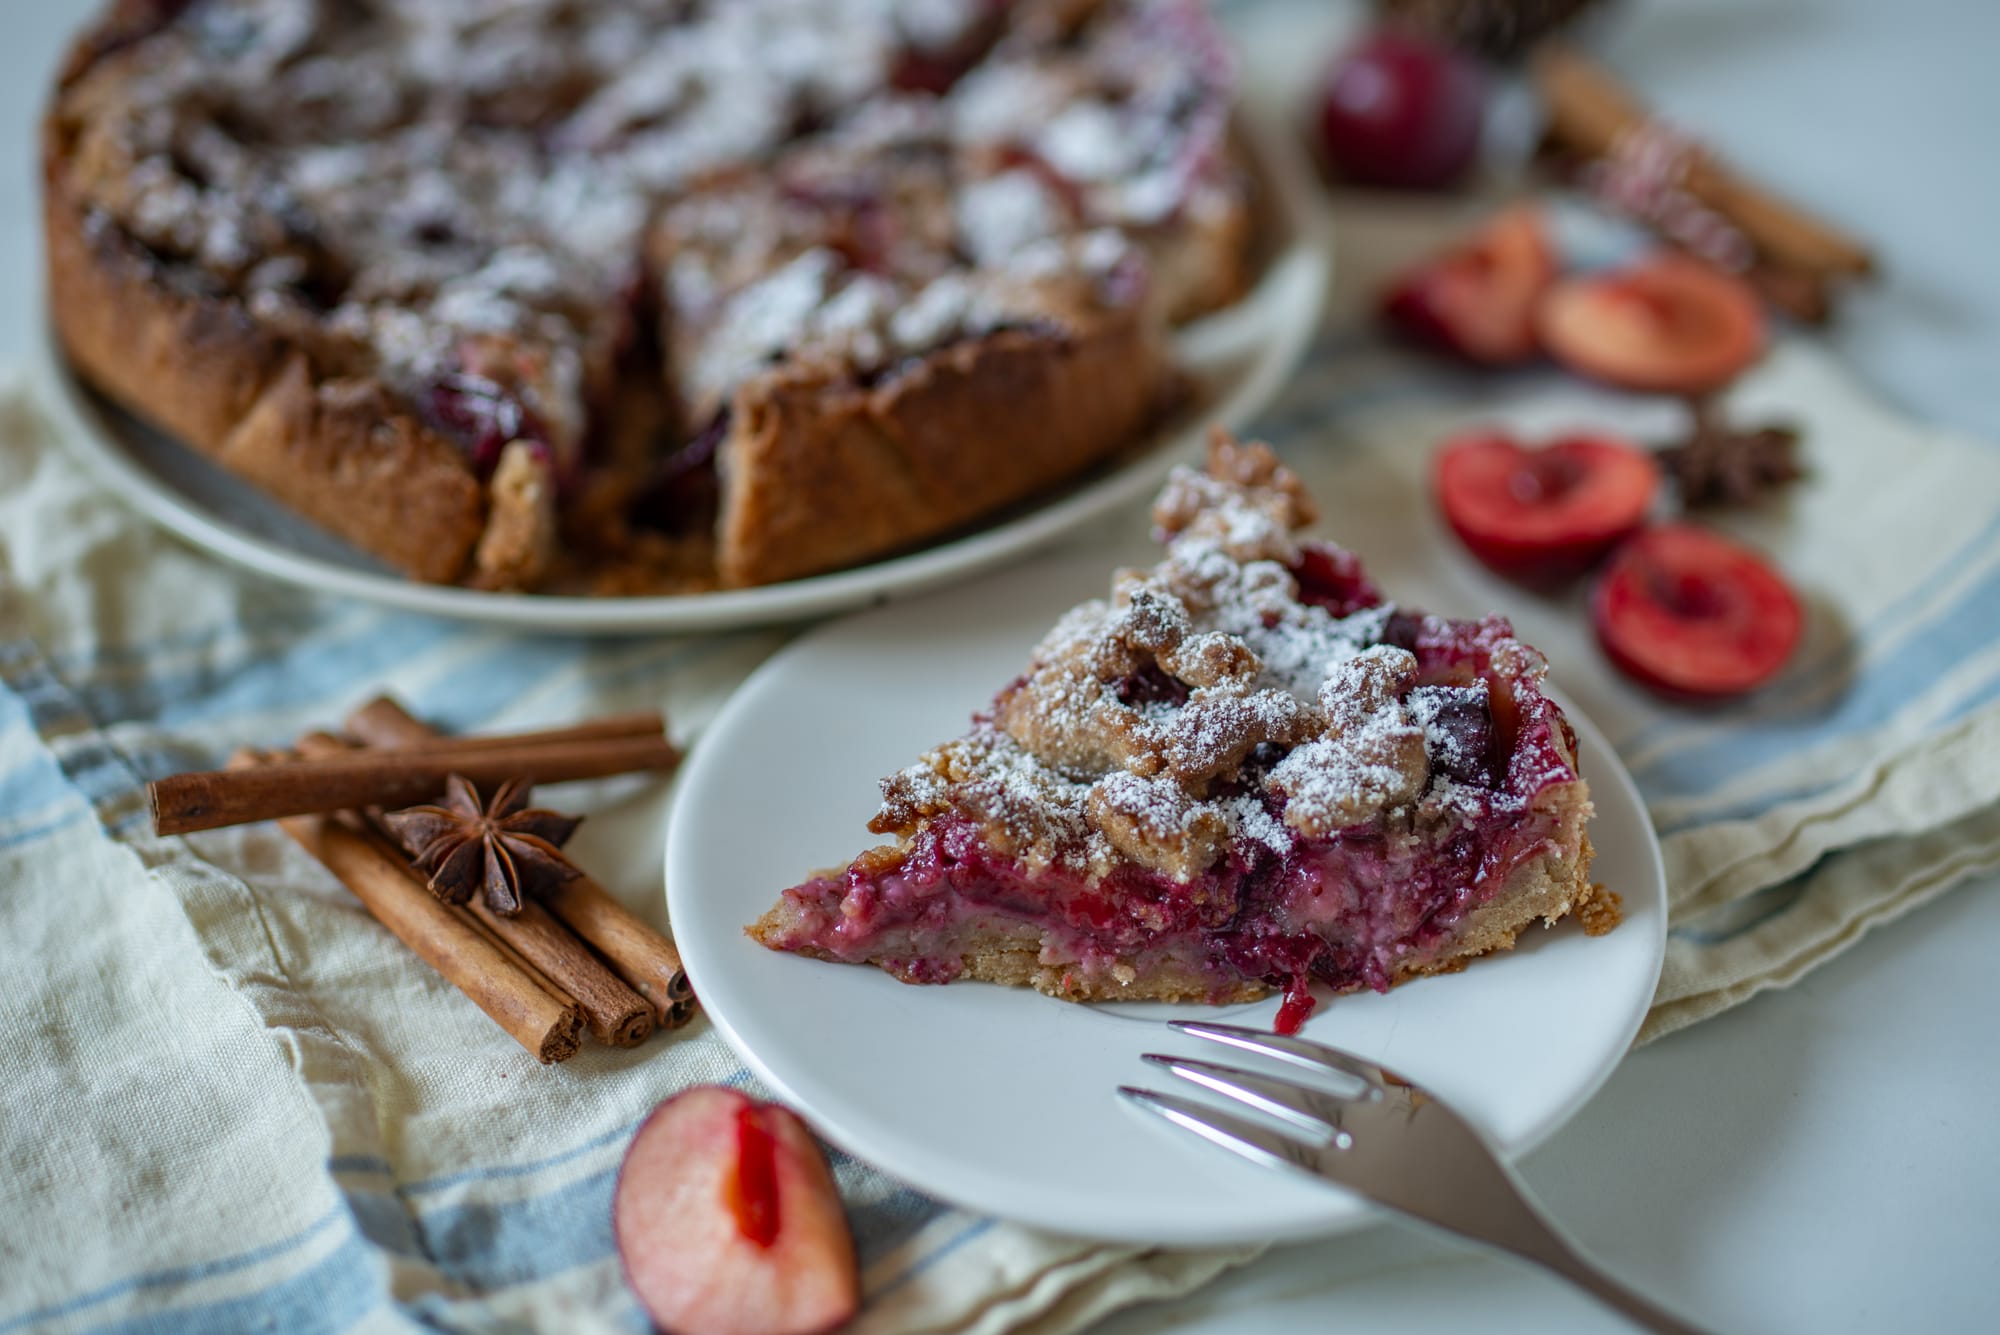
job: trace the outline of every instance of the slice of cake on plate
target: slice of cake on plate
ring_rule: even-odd
[[[1178,469],[1154,509],[1168,555],[1151,570],[1118,572],[1109,599],[1086,602],[1063,617],[971,729],[883,782],[884,803],[869,828],[895,840],[789,890],[748,932],[768,948],[878,967],[909,983],[974,979],[1027,986],[1058,998],[1240,1001],[1283,989],[1280,1028],[1294,1030],[1312,1010],[1311,986],[1383,989],[1509,946],[1536,919],[1551,924],[1591,901],[1588,791],[1577,770],[1575,734],[1541,685],[1546,663],[1497,616],[1469,622],[1426,615],[1386,603],[1349,553],[1298,534],[1315,516],[1300,483],[1265,447],[1216,437],[1205,473]]]

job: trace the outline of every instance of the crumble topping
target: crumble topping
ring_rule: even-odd
[[[1588,887],[1587,895],[1576,904],[1574,911],[1580,920],[1587,935],[1594,937],[1605,935],[1616,929],[1622,921],[1622,897],[1599,883],[1594,883]]]
[[[907,836],[928,816],[953,810],[979,823],[988,842],[1034,869],[1056,865],[1097,878],[1125,860],[1187,882],[1246,840],[1282,854],[1299,838],[1321,838],[1397,813],[1412,821],[1519,799],[1495,789],[1488,683],[1423,682],[1416,652],[1386,640],[1397,610],[1379,603],[1338,614],[1303,595],[1298,571],[1306,554],[1297,531],[1315,517],[1300,483],[1264,445],[1241,445],[1217,435],[1206,473],[1177,469],[1154,510],[1167,557],[1150,571],[1119,571],[1108,599],[1087,601],[1064,616],[1037,648],[1025,676],[1004,691],[970,732],[884,782],[884,804],[870,828]],[[1539,656],[1507,635],[1499,622],[1480,627],[1494,673],[1532,685],[1545,671]],[[1406,618],[1418,638],[1450,629],[1437,618]]]
[[[1103,282],[1133,253],[1114,232],[1042,243],[1019,252],[1016,263],[996,269],[953,269],[917,285],[854,269],[825,247],[810,248],[782,268],[718,303],[717,312],[699,331],[680,371],[682,397],[698,420],[712,415],[739,384],[784,355],[801,362],[832,362],[864,374],[957,340],[1022,326],[1060,327],[1064,311],[1097,306]]]
[[[1427,783],[1430,771],[1425,731],[1412,723],[1402,698],[1416,682],[1417,662],[1407,650],[1377,645],[1332,665],[1318,692],[1326,728],[1297,747],[1266,776],[1266,788],[1287,798],[1285,824],[1311,837],[1325,837],[1413,799]]]
[[[1028,169],[1018,168],[960,186],[956,202],[962,246],[975,261],[982,264],[1003,263],[1031,245],[1058,234],[1064,227],[1063,206],[1048,185]]]
[[[974,153],[1002,148],[1027,153],[1068,183],[1080,211],[1093,223],[1143,227],[1158,224],[1191,203],[1219,156],[1226,136],[1227,92],[1236,77],[1231,60],[1194,0],[1154,0],[1134,24],[1094,26],[1072,43],[1003,42],[993,57],[954,88],[948,98],[956,134]],[[1018,36],[1031,37],[1036,24]]]

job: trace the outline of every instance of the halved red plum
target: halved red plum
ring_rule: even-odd
[[[1800,600],[1788,584],[1759,554],[1718,534],[1690,525],[1672,524],[1645,530],[1620,547],[1599,579],[1591,597],[1592,617],[1600,643],[1615,665],[1641,683],[1670,694],[1692,698],[1722,698],[1750,690],[1774,677],[1790,658],[1802,634],[1804,614]]]
[[[1649,451],[1607,435],[1571,435],[1539,448],[1526,447],[1500,432],[1480,429],[1453,437],[1439,450],[1434,467],[1434,488],[1448,523],[1473,555],[1496,572],[1519,578],[1545,579],[1581,573],[1644,523],[1660,488],[1660,469]]]
[[[1385,294],[1381,312],[1392,325],[1417,340],[1482,365],[1510,365],[1530,360],[1539,348],[1533,319],[1538,303],[1556,276],[1556,264],[1539,211],[1523,204],[1503,211],[1466,239],[1397,279]]]
[[[1644,392],[1701,395],[1720,389],[1761,358],[1766,342],[1764,311],[1758,297],[1743,281],[1696,260],[1669,255],[1619,272],[1566,279],[1549,290],[1537,310],[1536,327],[1545,350],[1570,369],[1617,387]]]
[[[690,1088],[660,1104],[640,1127],[621,1165],[612,1207],[616,1245],[629,1283],[654,1322],[678,1335],[811,1335],[841,1326],[859,1310],[859,1281],[853,1240],[826,1160],[804,1123],[782,1106],[757,1102],[737,1090],[711,1085]]]

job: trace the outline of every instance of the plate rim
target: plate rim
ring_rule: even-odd
[[[1490,1137],[1504,1162],[1513,1163],[1542,1145],[1588,1104],[1625,1060],[1652,1005],[1664,964],[1669,908],[1664,854],[1638,786],[1600,727],[1551,679],[1545,686],[1576,730],[1594,789],[1608,784],[1634,815],[1649,880],[1644,903],[1655,911],[1644,916],[1649,925],[1642,967],[1635,968],[1631,990],[1604,1057],[1591,1074],[1509,1142]],[[1065,1231],[1110,1242],[1181,1247],[1254,1245],[1329,1237],[1372,1223],[1386,1212],[1353,1194],[1337,1189],[1329,1193],[1330,1210],[1324,1218],[1252,1233],[1227,1229],[1198,1236],[1179,1230],[1149,1239],[1072,1224]],[[704,1006],[704,1013],[734,1054],[778,1096],[808,1116],[821,1136],[869,1165],[954,1208],[1047,1229],[1051,1222],[993,1211],[990,1205],[966,1200],[960,1193],[895,1172],[855,1145],[838,1129],[824,1126],[789,1081],[740,1036],[729,1016]],[[814,627],[766,659],[738,686],[702,731],[704,742],[753,709],[766,678],[784,671],[789,659],[850,628],[851,616]],[[674,919],[675,886],[689,883],[677,863],[677,851],[689,841],[676,837],[701,786],[698,781],[714,748],[697,743],[675,785],[665,829],[664,892],[670,924]],[[699,952],[682,949],[696,995],[701,995]],[[1635,902],[1629,887],[1619,888],[1628,906]]]
[[[423,583],[396,574],[347,566],[248,532],[161,481],[118,442],[119,430],[68,368],[57,345],[42,289],[41,337],[31,339],[31,372],[52,391],[42,397],[69,452],[129,507],[194,546],[235,565],[313,591],[347,596],[384,607],[528,631],[616,636],[663,632],[709,632],[783,623],[904,597],[1032,555],[1058,538],[1155,488],[1174,464],[1196,457],[1212,422],[1238,431],[1274,400],[1302,362],[1319,326],[1334,266],[1329,209],[1312,186],[1301,148],[1246,104],[1238,120],[1271,194],[1283,241],[1250,294],[1174,333],[1182,364],[1197,372],[1221,358],[1243,358],[1247,369],[1231,393],[1189,419],[1154,433],[1151,444],[1111,471],[1003,521],[883,561],[766,586],[689,595],[590,596],[502,593]]]

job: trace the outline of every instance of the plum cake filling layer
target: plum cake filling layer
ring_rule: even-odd
[[[1109,600],[1085,603],[1063,619],[970,731],[884,782],[885,803],[870,827],[897,840],[789,890],[750,932],[767,946],[840,962],[873,964],[911,983],[973,978],[1028,985],[1057,997],[1233,1001],[1284,989],[1281,1027],[1294,1028],[1310,1013],[1313,981],[1339,991],[1386,987],[1506,946],[1532,920],[1554,921],[1587,901],[1589,795],[1576,770],[1574,733],[1540,685],[1546,665],[1499,617],[1451,621],[1387,604],[1346,551],[1295,536],[1313,515],[1301,487],[1264,448],[1217,440],[1207,475],[1178,471],[1154,513],[1169,553],[1151,572],[1121,572]]]

